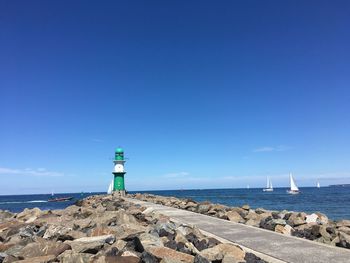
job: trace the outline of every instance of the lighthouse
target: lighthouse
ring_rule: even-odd
[[[114,165],[114,169],[113,173],[114,177],[113,187],[113,191],[118,194],[122,196],[126,195],[125,194],[125,191],[124,176],[126,172],[124,169],[124,162],[125,164],[124,155],[124,151],[122,148],[118,147],[115,151]]]

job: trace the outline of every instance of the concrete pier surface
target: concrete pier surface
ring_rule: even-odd
[[[315,263],[350,262],[350,250],[331,246],[300,238],[288,236],[271,231],[212,217],[184,210],[174,208],[134,199],[126,198],[128,201],[145,206],[149,210],[163,214],[171,218],[176,221],[196,226],[200,229],[205,232],[239,245],[243,248],[257,253],[258,256],[270,262],[285,262],[302,263],[306,262]]]

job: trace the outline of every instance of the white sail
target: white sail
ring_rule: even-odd
[[[269,188],[272,189],[273,189],[272,181],[270,180]]]
[[[270,181],[268,177],[267,176],[267,181],[266,188],[270,188]]]
[[[321,183],[317,182],[317,188],[320,188],[320,184]]]
[[[111,194],[113,190],[113,180],[112,180],[108,188],[107,193],[107,194]]]
[[[290,174],[290,190],[293,191],[299,191],[299,190],[295,183],[291,173]]]

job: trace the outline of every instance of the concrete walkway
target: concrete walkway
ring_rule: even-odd
[[[266,255],[265,259],[271,262],[286,262],[301,263],[308,262],[313,263],[350,262],[350,250],[342,248],[334,247],[303,239],[284,235],[270,231],[258,228],[232,222],[184,210],[173,208],[133,199],[126,199],[129,201],[147,207],[151,210],[168,216],[176,221],[196,226],[200,229],[204,231],[234,243],[241,245],[243,248],[247,248],[257,253],[258,257]]]

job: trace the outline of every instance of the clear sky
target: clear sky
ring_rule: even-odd
[[[275,186],[288,186],[288,172],[292,172],[299,186],[314,186],[319,179],[322,185],[350,182],[350,1],[344,1],[129,1],[0,1],[0,194],[14,194],[89,191],[106,191],[112,175],[114,148],[122,146],[128,159],[126,163],[126,185],[128,190],[215,188],[261,187],[265,185],[266,176],[270,176]]]

